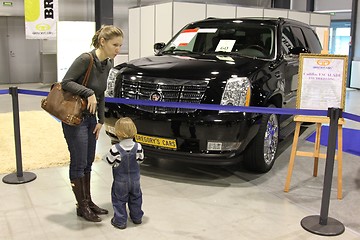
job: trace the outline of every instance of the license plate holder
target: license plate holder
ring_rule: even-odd
[[[141,134],[136,134],[135,137],[135,141],[142,144],[157,147],[175,150],[177,149],[176,139],[172,139],[159,137],[150,136]]]

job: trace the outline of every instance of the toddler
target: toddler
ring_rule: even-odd
[[[137,132],[137,129],[133,121],[129,117],[119,118],[115,124],[115,132],[120,142],[112,146],[106,157],[108,163],[112,165],[113,179],[111,194],[112,201],[114,212],[114,216],[111,220],[111,224],[115,227],[121,229],[125,229],[127,225],[127,215],[126,204],[128,204],[130,218],[134,224],[141,224],[143,215],[142,206],[142,192],[140,186],[140,169],[139,165],[142,161],[144,157],[143,150],[141,144],[133,141],[133,139]]]

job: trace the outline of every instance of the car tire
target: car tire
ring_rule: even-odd
[[[269,171],[272,167],[275,161],[277,153],[279,138],[279,117],[275,114],[263,114],[260,121],[260,125],[258,133],[255,137],[251,142],[247,148],[244,155],[244,164],[247,169],[253,171],[261,173],[265,173]],[[267,107],[275,107],[274,105],[270,105]]]

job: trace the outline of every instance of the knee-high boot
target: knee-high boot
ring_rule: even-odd
[[[94,213],[90,208],[89,206],[88,199],[85,198],[85,190],[84,177],[83,177],[71,181],[72,190],[73,190],[75,197],[77,201],[77,207],[76,212],[77,210],[77,215],[82,217],[87,220],[93,222],[100,222],[101,218]]]
[[[96,214],[108,214],[108,210],[101,208],[94,203],[91,198],[90,187],[91,177],[91,173],[86,173],[84,177],[85,181],[85,196],[88,201],[90,209]]]

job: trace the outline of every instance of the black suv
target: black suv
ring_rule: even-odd
[[[317,36],[310,26],[297,21],[280,18],[254,18],[220,19],[210,18],[188,24],[167,43],[158,43],[154,45],[155,55],[134,60],[116,66],[109,76],[107,93],[109,97],[169,102],[208,104],[239,106],[254,106],[278,108],[295,108],[298,76],[299,53],[320,53],[321,46]],[[254,171],[267,172],[272,168],[276,156],[282,123],[289,115],[266,114],[207,110],[122,104],[106,102],[105,130],[113,142],[117,141],[113,127],[116,120],[123,116],[131,117],[137,125],[138,133],[135,140],[143,144],[147,156],[165,159],[171,159],[208,164],[228,164],[236,162],[243,158],[246,167]]]

